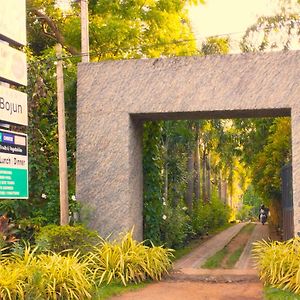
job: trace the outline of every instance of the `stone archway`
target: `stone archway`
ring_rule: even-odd
[[[142,171],[142,125],[144,120],[211,118],[263,117],[272,116],[291,116],[292,124],[293,176],[294,211],[294,234],[300,232],[300,57],[300,51],[290,51],[264,54],[245,54],[222,56],[198,57],[180,57],[176,58],[118,61],[111,61],[99,63],[80,64],[78,73],[77,134],[77,198],[84,204],[85,210],[89,212],[90,227],[97,229],[103,237],[112,232],[118,232],[130,229],[134,224],[137,239],[142,239],[142,192],[143,188]]]

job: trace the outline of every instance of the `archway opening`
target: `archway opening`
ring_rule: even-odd
[[[144,238],[176,248],[182,247],[190,240],[208,233],[231,222],[248,221],[258,221],[259,209],[262,203],[270,209],[269,223],[274,231],[285,239],[292,237],[294,233],[293,223],[291,162],[292,158],[291,139],[291,125],[290,110],[212,112],[208,113],[195,113],[135,115],[133,117],[144,121],[143,140],[143,169],[144,187],[143,191],[144,207]]]

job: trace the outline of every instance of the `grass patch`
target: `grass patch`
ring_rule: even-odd
[[[264,299],[267,300],[300,300],[300,295],[298,295],[288,291],[284,291],[276,288],[270,287],[265,287],[264,290]]]
[[[208,236],[205,237],[207,238],[201,237],[191,240],[184,248],[178,249],[175,250],[173,261],[177,260],[186,255],[196,248],[209,238],[210,238],[220,232],[236,224],[228,223],[219,228],[208,232]]]
[[[243,251],[244,247],[245,246],[241,246],[240,248],[236,250],[231,254],[230,255],[228,258],[226,267],[231,268],[233,268],[236,263],[239,259]]]
[[[251,234],[254,229],[256,225],[252,223],[248,223],[250,224],[247,224],[241,229],[239,233],[244,233]]]
[[[233,252],[229,252],[228,247],[228,246],[232,241],[232,240],[236,238],[238,239],[239,234],[246,234],[250,236],[256,225],[252,223],[250,223],[245,225],[231,241],[221,250],[217,252],[212,256],[200,267],[204,268],[211,269],[221,268],[219,267],[226,268],[233,268],[236,262],[237,262],[241,255],[246,244],[243,242],[241,242],[240,246],[235,250]],[[222,266],[222,262],[223,262],[223,266]]]
[[[104,300],[117,295],[123,294],[123,293],[137,290],[146,286],[149,282],[145,282],[137,284],[132,283],[125,286],[120,283],[113,283],[106,285],[104,285],[97,289],[93,297],[94,300]]]
[[[214,255],[207,260],[201,267],[204,268],[209,269],[213,269],[218,268],[223,260],[227,254],[227,252],[228,252],[226,248],[223,248],[223,249],[219,251]]]

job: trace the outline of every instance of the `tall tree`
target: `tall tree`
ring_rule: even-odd
[[[281,1],[278,13],[272,16],[266,16],[258,18],[257,22],[248,28],[240,44],[241,50],[245,52],[268,51],[277,50],[299,49],[300,43],[299,37],[300,33],[300,5],[299,1],[294,1],[284,0]]]
[[[94,0],[89,2],[90,43],[91,55],[92,60],[115,59],[166,56],[173,55],[190,55],[196,53],[196,43],[190,28],[190,24],[185,6],[186,1],[180,0],[127,0],[123,1],[115,0]],[[76,0],[72,5],[72,9],[68,12],[62,12],[58,6],[53,5],[53,0],[27,0],[29,11],[30,31],[35,33],[31,40],[31,44],[38,45],[38,50],[44,49],[54,40],[62,44],[71,54],[76,55],[80,54],[80,20],[79,15],[80,7]],[[204,1],[188,1],[197,4]],[[38,38],[42,36],[42,43]]]

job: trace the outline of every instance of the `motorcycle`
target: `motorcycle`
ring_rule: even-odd
[[[267,218],[265,214],[263,213],[261,213],[260,216],[260,221],[262,224],[263,226],[266,222]]]

